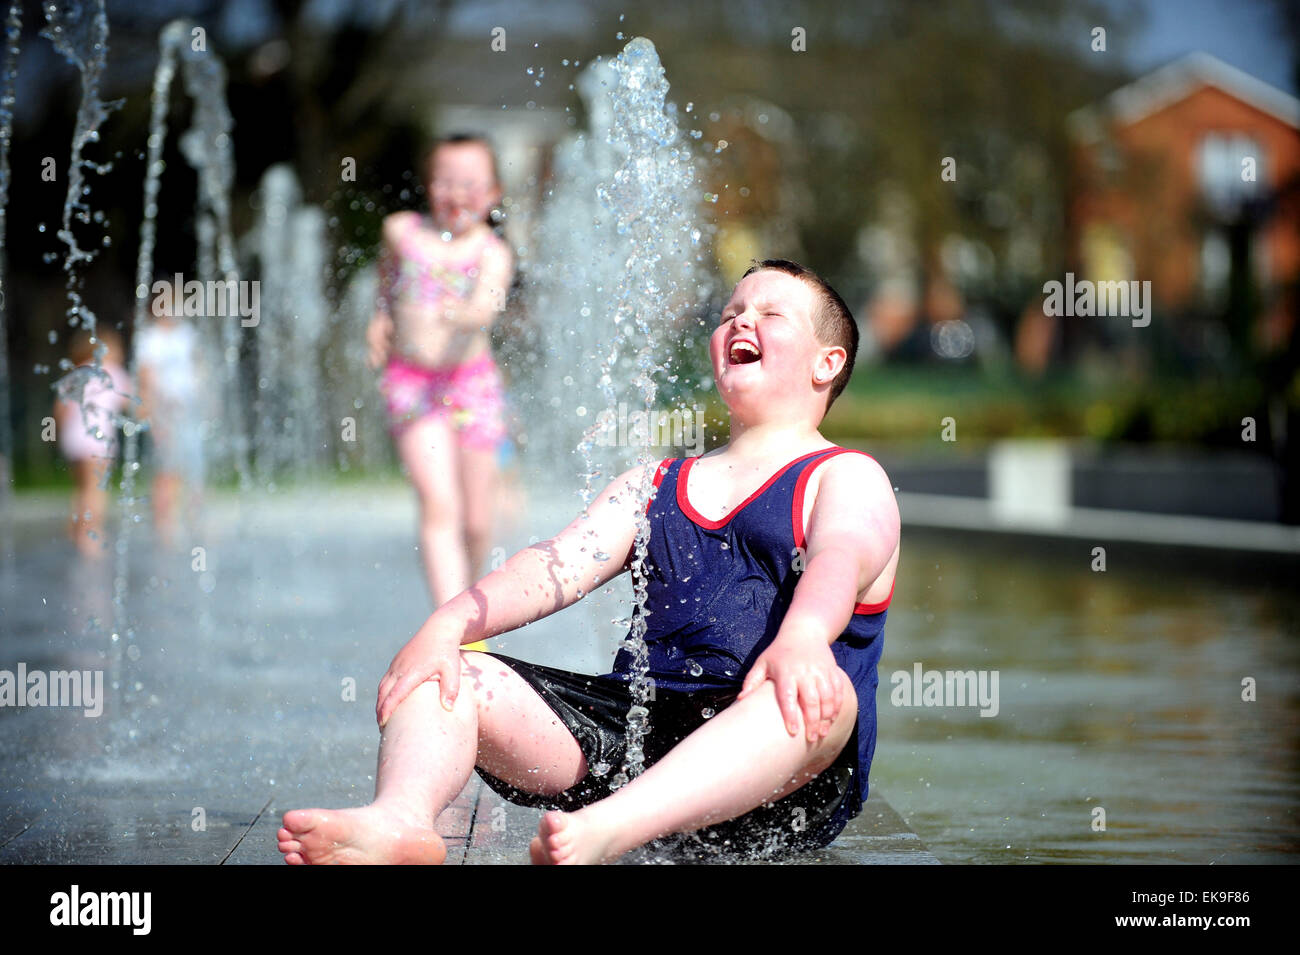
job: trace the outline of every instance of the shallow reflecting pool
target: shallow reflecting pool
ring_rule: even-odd
[[[1213,575],[1168,566],[1160,554],[1130,554],[1111,546],[1105,573],[1092,570],[1091,544],[1034,545],[905,529],[902,567],[887,627],[879,694],[880,736],[871,780],[944,862],[1294,862],[1299,841],[1297,731],[1300,722],[1300,598],[1279,584],[1241,574]],[[925,669],[998,672],[999,707],[995,716],[981,717],[979,708],[893,705],[898,670],[912,674],[918,661]],[[1243,701],[1243,679],[1255,681],[1255,702]]]

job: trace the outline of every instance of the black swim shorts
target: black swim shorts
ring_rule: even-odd
[[[804,786],[774,803],[765,804],[737,818],[687,834],[659,840],[646,847],[650,853],[675,861],[720,861],[749,858],[770,860],[827,846],[860,810],[856,776],[857,729],[832,765]],[[614,678],[581,674],[535,664],[494,653],[493,657],[517,672],[545,701],[577,740],[588,766],[588,774],[571,788],[555,795],[541,795],[521,790],[478,768],[477,772],[494,791],[515,804],[546,809],[574,810],[612,794],[610,783],[620,769],[625,755],[627,713],[633,701],[629,684]],[[656,686],[653,700],[648,702],[650,731],[642,743],[647,769],[711,716],[734,702],[739,689],[702,689],[687,693]]]

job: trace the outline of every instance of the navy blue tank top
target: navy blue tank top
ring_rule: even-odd
[[[791,601],[805,557],[803,518],[805,487],[815,468],[838,453],[859,453],[845,448],[824,448],[791,461],[721,521],[707,520],[690,505],[686,491],[689,470],[697,459],[667,459],[656,467],[654,499],[649,503],[650,533],[646,566],[648,594],[647,639],[650,674],[657,688],[686,691],[704,688],[740,688],[746,673],[776,636]],[[866,800],[868,774],[875,747],[877,671],[889,598],[878,604],[858,604],[845,632],[830,646],[837,663],[853,681],[858,701],[858,798]],[[632,653],[620,649],[611,676],[626,679],[632,673]]]

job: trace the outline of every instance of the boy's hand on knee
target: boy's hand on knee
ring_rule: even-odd
[[[744,699],[770,679],[774,684],[777,701],[788,732],[793,736],[798,733],[801,712],[810,743],[830,734],[831,725],[843,705],[842,685],[834,676],[838,665],[828,645],[815,638],[803,639],[781,636],[761,654],[746,677],[737,700]]]
[[[452,638],[419,633],[397,654],[380,683],[377,697],[376,714],[379,726],[383,728],[392,714],[413,690],[424,682],[436,680],[440,685],[440,696],[443,707],[450,712],[458,695],[461,671],[461,661],[458,641]]]

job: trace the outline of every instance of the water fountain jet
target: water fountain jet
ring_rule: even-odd
[[[635,604],[628,641],[635,660],[631,683],[636,701],[628,713],[628,756],[611,783],[618,786],[640,773],[644,763],[641,741],[646,730],[646,702],[652,692],[644,646],[646,590],[643,571],[649,529],[644,508],[653,491],[653,463],[669,451],[655,452],[648,443],[631,449],[603,439],[612,412],[624,405],[652,412],[662,385],[674,378],[678,337],[691,334],[707,296],[697,205],[702,194],[692,152],[676,125],[676,110],[667,100],[668,86],[653,43],[638,36],[613,61],[596,61],[577,83],[589,109],[590,131],[562,146],[557,157],[557,182],[541,215],[535,244],[545,257],[524,264],[531,289],[530,313],[539,318],[544,353],[535,374],[528,448],[534,464],[545,468],[550,482],[573,469],[573,450],[580,454],[584,505],[590,504],[598,488],[634,461],[645,468],[636,511],[641,515],[631,567]]]

